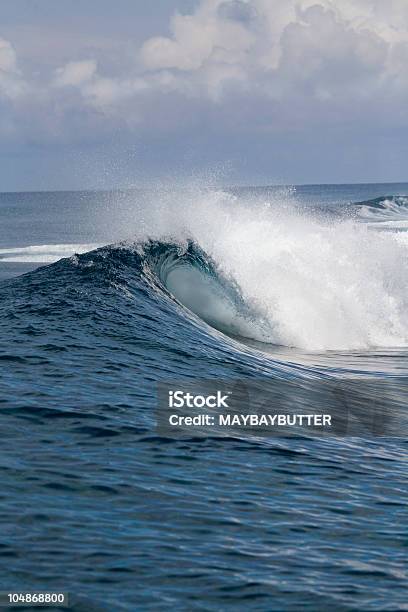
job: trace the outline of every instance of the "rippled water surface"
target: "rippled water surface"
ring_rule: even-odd
[[[68,590],[73,610],[300,610],[405,610],[407,598],[407,486],[406,441],[408,313],[406,220],[408,184],[252,190],[97,194],[1,194],[0,275],[0,355],[1,465],[0,520],[0,590]],[[156,430],[157,382],[196,379],[244,380],[278,384],[290,381],[301,395],[308,384],[323,385],[328,379],[374,381],[376,385],[392,385],[394,416],[401,428],[399,437],[279,437],[241,436],[168,438]],[[332,401],[329,393],[321,398],[322,411]]]

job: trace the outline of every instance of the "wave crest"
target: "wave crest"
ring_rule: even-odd
[[[364,350],[381,347],[399,348],[408,346],[408,233],[391,227],[381,232],[385,223],[349,215],[323,214],[289,200],[270,201],[250,200],[220,191],[185,194],[158,202],[142,215],[136,210],[135,219],[144,230],[134,242],[122,244],[120,248],[104,248],[72,259],[72,264],[83,266],[89,280],[106,277],[123,265],[118,285],[147,282],[156,294],[168,299],[170,295],[208,324],[228,334],[276,345],[301,348],[307,351]],[[368,210],[395,216],[407,210],[407,198],[399,197],[376,200],[358,205],[363,214]],[[25,246],[16,256],[49,256],[50,248]],[[61,250],[50,255],[59,257]]]

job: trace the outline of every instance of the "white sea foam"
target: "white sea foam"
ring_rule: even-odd
[[[237,282],[245,299],[269,323],[262,339],[267,342],[311,350],[366,349],[377,347],[402,347],[408,345],[408,242],[406,233],[376,231],[372,224],[368,225],[355,219],[342,219],[309,213],[289,197],[270,202],[250,202],[223,192],[208,191],[200,193],[167,194],[150,207],[142,230],[157,238],[170,235],[181,240],[190,236],[212,257],[221,272]],[[259,326],[254,324],[254,338],[259,339]]]
[[[15,263],[52,263],[64,257],[69,257],[76,253],[83,253],[93,249],[101,245],[93,244],[47,244],[43,245],[33,245],[22,247],[13,247],[0,249],[0,263],[4,262]]]

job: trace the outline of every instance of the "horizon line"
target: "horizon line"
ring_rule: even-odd
[[[359,182],[345,182],[323,183],[314,182],[308,183],[284,183],[256,184],[252,185],[248,184],[238,185],[225,185],[209,184],[207,188],[227,189],[257,189],[301,187],[336,186],[340,187],[349,186],[387,185],[408,185],[408,180],[404,181],[391,181],[369,182],[365,181]],[[144,191],[152,191],[156,189],[167,189],[165,185],[159,188],[150,186],[130,187],[114,187],[101,189],[97,188],[57,189],[29,189],[20,191],[16,190],[12,190],[0,191],[0,195],[15,194],[27,194],[56,193],[101,193],[124,192],[129,192],[137,190]],[[172,186],[170,182],[168,187]]]

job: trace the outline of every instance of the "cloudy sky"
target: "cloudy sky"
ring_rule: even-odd
[[[408,0],[156,0],[80,0],[3,0],[0,5],[0,190],[126,187],[158,180],[196,178],[243,184],[408,181]]]

